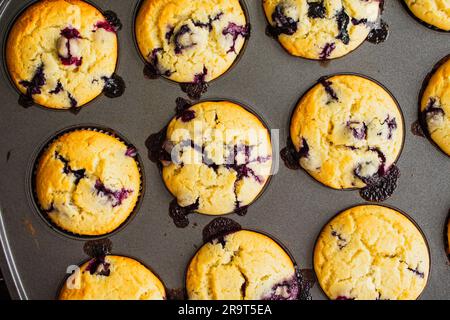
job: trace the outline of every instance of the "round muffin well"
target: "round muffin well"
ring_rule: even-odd
[[[78,236],[102,236],[113,232],[125,223],[134,211],[140,198],[142,186],[140,167],[136,158],[136,150],[110,134],[94,129],[77,129],[63,133],[49,143],[44,149],[37,160],[33,180],[33,185],[36,202],[45,218],[62,231]]]

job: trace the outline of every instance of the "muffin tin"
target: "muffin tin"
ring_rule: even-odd
[[[124,26],[119,35],[120,60],[117,71],[125,80],[127,87],[124,96],[113,100],[101,96],[84,107],[78,115],[35,107],[25,109],[17,104],[18,94],[10,82],[4,63],[4,46],[8,29],[18,13],[33,1],[2,0],[0,4],[0,37],[1,49],[0,94],[2,101],[0,148],[0,241],[2,248],[0,263],[13,299],[54,299],[68,268],[88,258],[83,251],[84,241],[56,232],[41,217],[29,192],[34,160],[46,141],[63,130],[88,123],[93,126],[110,128],[120,133],[137,148],[143,162],[146,188],[139,210],[131,222],[119,231],[108,237],[113,241],[113,254],[135,257],[157,273],[170,290],[184,286],[184,272],[202,237],[202,230],[214,217],[191,215],[189,228],[177,229],[168,214],[169,204],[172,198],[165,188],[158,169],[147,157],[145,142],[150,135],[160,130],[173,117],[176,97],[186,97],[177,84],[162,79],[150,81],[143,76],[143,64],[133,36],[134,19],[139,1],[96,0],[92,3],[105,10],[117,12]],[[288,136],[290,115],[300,96],[321,77],[342,72],[359,73],[375,79],[388,88],[400,103],[406,122],[406,143],[398,165],[402,173],[397,191],[386,203],[407,212],[421,227],[430,245],[432,260],[432,272],[422,299],[449,299],[450,272],[442,235],[443,226],[450,206],[448,177],[450,166],[449,158],[435,148],[427,139],[415,136],[408,128],[418,119],[418,98],[423,80],[436,63],[450,52],[449,34],[430,30],[411,18],[400,1],[387,1],[383,17],[390,25],[390,37],[381,45],[365,44],[345,57],[329,62],[317,62],[289,56],[276,42],[265,34],[266,21],[260,0],[246,0],[252,28],[252,34],[238,63],[224,75],[212,83],[204,99],[230,99],[252,107],[262,118],[266,119],[270,128],[280,130],[280,148],[284,147]],[[316,182],[303,171],[290,171],[280,163],[279,172],[273,177],[269,187],[244,217],[228,216],[247,228],[261,230],[274,236],[287,246],[301,269],[312,269],[313,248],[318,234],[328,220],[343,209],[363,203],[358,193],[331,190]],[[317,284],[311,291],[313,299],[326,299]]]

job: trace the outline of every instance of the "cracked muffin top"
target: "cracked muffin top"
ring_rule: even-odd
[[[218,77],[228,70],[238,56],[250,32],[250,27],[247,23],[245,15],[239,0],[145,0],[142,5],[137,16],[135,28],[137,41],[140,51],[155,75],[161,75],[179,83],[197,83],[208,82]]]
[[[41,0],[30,6],[21,14],[14,24],[8,38],[6,56],[8,70],[13,82],[26,98],[48,108],[59,109],[68,109],[81,107],[102,93],[106,82],[112,77],[116,67],[118,46],[116,32],[116,26],[96,8],[86,2],[78,0]]]
[[[428,249],[425,239],[414,223],[401,213],[386,207],[371,205],[364,205],[352,208],[338,215],[323,229],[316,244],[314,255],[314,268],[321,287],[329,298],[335,300],[355,299],[360,300],[406,300],[417,299],[425,288],[429,274],[430,264],[430,258]]]
[[[431,78],[423,94],[421,104],[421,113],[423,122],[426,126],[426,130],[430,137],[443,152],[450,156],[450,58],[446,58],[444,63],[438,68]]]
[[[59,300],[164,300],[166,296],[164,285],[153,273],[140,263],[132,259],[124,257],[109,255],[92,259],[84,264],[67,279],[59,295]]]
[[[404,136],[403,119],[396,101],[386,90],[376,83],[360,76],[350,75],[338,75],[328,78],[322,78],[319,83],[307,92],[300,101],[291,120],[291,139],[297,152],[300,165],[317,180],[327,186],[337,189],[363,188],[370,184],[378,176],[382,177],[388,175],[391,168],[395,163],[402,149]]]
[[[290,54],[310,59],[321,60],[333,59],[344,56],[355,49],[366,40],[371,30],[379,20],[384,0],[368,0],[364,1],[358,0],[263,0],[265,13],[270,25],[268,31],[279,40],[281,44]]]
[[[177,198],[178,204],[182,207],[195,207],[195,211],[202,214],[217,215],[228,214],[249,205],[259,196],[269,179],[272,166],[272,150],[271,141],[268,130],[256,116],[240,106],[231,102],[215,102],[211,101],[197,104],[185,110],[171,121],[167,129],[166,140],[164,148],[168,156],[168,161],[163,161],[162,175],[165,183],[170,192]]]
[[[406,4],[412,13],[420,20],[433,27],[446,31],[450,31],[450,2],[441,0],[404,0]]]
[[[194,300],[297,300],[299,290],[295,267],[290,257],[283,248],[270,238],[262,234],[250,231],[242,230],[222,237],[206,244],[200,249],[192,260],[187,271],[186,285],[189,299]]]
[[[87,130],[78,130],[63,135],[50,144],[39,160],[35,177],[35,190],[39,205],[53,223],[62,229],[78,235],[95,236],[106,234],[115,230],[126,220],[133,211],[140,195],[141,179],[139,167],[135,159],[136,151],[114,137],[100,132]]]

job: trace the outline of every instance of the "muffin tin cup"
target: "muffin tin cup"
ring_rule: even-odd
[[[148,64],[148,62],[141,52],[138,43],[136,35],[136,19],[138,15],[140,9],[142,5],[145,0],[139,0],[135,7],[133,12],[132,33],[134,46],[137,53],[141,61],[143,62],[142,67],[146,67]],[[253,30],[251,28],[250,32],[250,36],[245,40],[242,48],[233,62],[230,67],[217,77],[207,82],[208,85],[212,85],[223,77],[227,74],[234,70],[244,55],[252,34]],[[169,78],[169,77],[162,75],[154,79],[144,79],[147,81],[158,81],[160,78],[167,82],[179,86],[185,84],[191,84],[188,82],[178,82]],[[245,0],[239,0],[245,16],[247,23],[251,25],[251,21],[247,5]]]
[[[395,211],[399,213],[408,219],[416,228],[419,231],[423,238],[428,251],[429,261],[429,265],[428,276],[427,281],[422,291],[416,300],[420,300],[424,292],[427,288],[431,278],[432,274],[432,262],[431,249],[427,238],[421,227],[418,224],[412,217],[402,210],[390,205],[383,204],[369,203],[361,203],[363,204],[354,205],[340,211],[327,221],[321,229],[317,236],[312,253],[312,269],[316,275],[315,268],[315,253],[316,247],[321,235],[329,224],[336,218],[347,211],[351,209],[363,206],[375,206],[387,208]],[[319,281],[316,282],[322,293],[327,299],[331,300],[325,292],[321,286]]]
[[[32,161],[29,167],[26,181],[28,198],[31,206],[34,210],[46,224],[49,227],[54,231],[63,236],[76,240],[85,241],[103,239],[114,235],[124,230],[132,221],[139,211],[143,199],[145,195],[145,175],[143,163],[139,153],[134,158],[140,173],[140,186],[139,195],[135,207],[122,224],[112,231],[106,234],[94,236],[75,234],[56,225],[48,216],[40,205],[35,188],[35,180],[37,167],[43,154],[51,145],[55,141],[66,134],[78,131],[87,130],[106,134],[115,138],[129,147],[136,148],[123,135],[112,129],[97,125],[87,124],[85,125],[72,126],[58,131],[46,140],[37,150],[32,158]]]
[[[249,112],[256,117],[262,124],[268,132],[270,138],[271,137],[270,132],[271,134],[270,128],[265,120],[255,111],[251,108],[245,104],[236,100],[232,99],[218,99],[211,98],[211,99],[195,101],[195,102],[192,106],[203,103],[208,102],[230,102],[235,104],[241,107],[245,110]],[[271,183],[273,177],[273,173],[276,163],[276,158],[278,158],[278,153],[271,140],[272,150],[272,164],[271,173],[268,177],[266,182],[264,186],[260,192],[257,197],[255,197],[251,203],[247,205],[250,211],[251,206],[257,202],[265,193],[269,187]],[[193,213],[204,216],[214,218],[228,216],[232,215],[237,213],[235,211],[224,214],[219,215],[215,215],[196,212],[198,211],[193,211]],[[160,176],[165,188],[171,196],[175,199],[177,199],[175,195],[171,193],[171,192],[163,180],[162,169],[158,164]],[[167,128],[170,123],[175,117],[172,117],[163,130],[166,130],[167,135]],[[167,203],[167,212],[169,209],[169,203]]]
[[[157,273],[150,267],[135,257],[129,255],[125,255],[113,253],[108,253],[110,254],[106,254],[106,256],[115,256],[132,259],[138,262],[151,272],[152,272],[155,277],[161,282],[164,288],[166,297],[165,296],[165,300],[169,300],[169,290],[166,286],[163,280],[158,273]],[[73,274],[74,273],[70,274],[66,274],[64,278],[58,287],[54,298],[55,300],[59,300],[59,298],[61,291],[64,287],[68,280]],[[94,258],[88,258],[90,259],[83,260],[81,263],[77,264],[77,267],[80,268],[80,272],[82,266],[92,260]]]
[[[23,94],[14,82],[8,69],[6,58],[6,54],[7,48],[6,44],[9,38],[9,35],[14,25],[24,12],[30,7],[35,4],[41,0],[34,0],[22,7],[16,15],[11,18],[6,27],[6,35],[4,38],[2,45],[3,49],[2,56],[2,65],[5,76],[7,78],[11,88],[13,91],[17,92],[17,99]],[[33,100],[34,104],[30,107],[37,107],[44,110],[52,112],[59,113],[70,112],[72,109],[62,109],[47,107],[37,103]],[[86,107],[90,107],[88,106],[102,97],[108,99],[102,91],[101,93],[89,101],[82,105],[75,108],[76,112],[82,111]],[[117,59],[114,72],[115,75],[119,69],[120,59],[120,39],[119,35],[120,31],[116,32],[117,40]],[[104,10],[95,4],[90,0],[82,0],[95,8],[99,11],[104,15],[104,14],[107,9]],[[22,107],[18,102],[17,104],[18,107]]]
[[[244,228],[228,234],[232,234],[241,231],[248,231],[257,233],[266,236],[272,240],[282,248],[284,252],[288,255],[292,262],[294,266],[296,272],[295,276],[297,280],[299,287],[299,293],[302,288],[301,287],[300,280],[298,274],[299,271],[302,270],[299,265],[298,265],[294,256],[288,247],[280,240],[276,237],[267,232],[256,229]],[[188,264],[186,266],[184,274],[183,283],[184,287],[183,289],[185,294],[186,300],[189,300],[187,289],[187,278],[189,267],[196,256],[202,248],[202,247],[209,242],[202,242],[202,244],[197,248],[195,252],[189,260]]]
[[[440,32],[443,33],[449,33],[450,31],[444,30],[432,25],[427,23],[416,16],[410,9],[404,0],[400,0],[400,1],[408,14],[417,22],[423,26],[424,26],[434,31]]]
[[[433,146],[443,154],[448,157],[450,157],[450,155],[446,154],[442,148],[433,140],[430,134],[428,129],[428,125],[424,116],[421,110],[422,108],[422,102],[423,96],[432,78],[441,66],[443,66],[446,62],[450,61],[450,53],[444,57],[435,64],[432,69],[427,75],[423,81],[421,89],[419,93],[418,102],[418,120],[421,128],[425,136]]]
[[[397,157],[392,165],[397,165],[401,157],[406,141],[406,123],[403,111],[398,101],[391,91],[385,86],[380,82],[368,76],[358,73],[344,72],[342,73],[336,73],[322,77],[319,80],[323,78],[325,79],[329,79],[336,76],[343,76],[347,75],[352,76],[357,76],[368,80],[378,85],[382,88],[391,96],[394,101],[401,116],[403,127],[403,135],[402,144],[399,152]],[[287,135],[288,139],[292,144],[291,133],[291,123],[298,106],[302,100],[319,82],[317,80],[312,86],[307,89],[297,101],[291,112],[291,114],[287,126],[288,130]],[[332,190],[343,191],[358,191],[364,188],[347,188],[337,189],[330,187],[314,178],[309,172],[302,168],[296,171],[303,171],[312,179],[317,183],[327,188]]]

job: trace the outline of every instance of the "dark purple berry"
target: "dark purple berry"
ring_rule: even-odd
[[[291,35],[295,34],[298,29],[298,22],[291,18],[285,15],[285,10],[283,6],[279,4],[276,7],[272,15],[273,26],[268,26],[267,31],[268,34],[274,37],[277,37],[282,34]]]
[[[222,32],[223,35],[231,35],[233,39],[233,43],[229,50],[228,49],[227,53],[231,53],[232,52],[237,53],[235,48],[237,39],[241,36],[245,39],[246,39],[250,36],[250,32],[251,28],[249,23],[243,26],[230,22],[228,25]]]
[[[382,124],[383,125],[387,125],[388,129],[388,138],[389,140],[392,139],[393,135],[393,133],[398,127],[398,125],[396,119],[394,118],[391,119],[389,115],[388,116],[384,121]]]
[[[327,43],[324,47],[319,55],[319,59],[322,60],[326,60],[330,57],[332,53],[336,48],[336,44],[334,43]]]
[[[372,29],[367,38],[367,42],[368,41],[374,44],[378,44],[383,42],[388,38],[389,34],[389,28],[388,24],[385,21],[381,20],[380,26],[373,29]]]
[[[368,129],[367,125],[364,122],[362,123],[355,121],[348,121],[346,125],[352,132],[353,135],[355,139],[362,140],[367,139]]]
[[[74,28],[69,27],[64,29],[59,34],[67,40],[65,45],[67,49],[67,56],[63,56],[59,55],[59,57],[63,65],[68,66],[73,65],[77,66],[81,66],[82,62],[82,57],[78,57],[72,56],[71,49],[71,45],[70,40],[73,39],[80,39],[82,38],[79,31],[78,30]]]
[[[368,22],[369,21],[365,18],[361,19],[358,19],[352,18],[351,21],[353,25],[367,24]]]
[[[289,138],[287,143],[287,147],[282,150],[280,154],[281,158],[284,162],[287,168],[291,169],[292,170],[298,170],[301,168],[300,163],[299,164],[301,158],[307,158],[309,155],[309,150],[310,152],[309,146],[305,138],[302,139],[302,146],[300,150],[301,151],[297,151],[290,138]]]
[[[197,27],[203,28],[207,28],[209,31],[210,33],[213,29],[213,22],[220,20],[223,15],[223,12],[220,12],[213,18],[210,17],[212,16],[208,16],[208,22],[204,23],[205,22],[193,21],[193,24]]]
[[[104,82],[104,86],[103,93],[109,98],[116,98],[122,96],[126,88],[125,82],[124,82],[123,78],[114,73],[111,77],[101,77]]]
[[[167,128],[164,129],[157,133],[153,134],[147,139],[146,144],[148,150],[148,154],[150,161],[159,165],[164,161],[171,162],[171,154],[165,150],[164,146],[166,142],[166,134]]]
[[[58,81],[57,83],[57,87],[56,85],[55,89],[52,90],[48,93],[53,94],[57,94],[61,92],[62,91],[64,91],[64,89],[60,81]]]
[[[308,17],[316,19],[317,18],[325,18],[326,14],[326,9],[324,4],[324,0],[320,0],[322,1],[312,2],[308,2]]]
[[[184,83],[180,84],[182,91],[186,93],[190,99],[195,100],[199,100],[204,93],[206,93],[209,85],[206,81],[206,77],[208,73],[208,69],[204,66],[202,73],[198,74],[195,75],[192,83]]]
[[[180,39],[183,36],[192,32],[192,31],[188,25],[183,25],[175,34],[173,38],[174,38],[175,53],[178,55],[182,53],[183,51],[184,50],[193,47],[197,45],[196,43],[191,43],[187,45],[185,45],[181,44]]]
[[[231,219],[227,218],[216,218],[203,229],[203,239],[204,243],[212,242],[217,239],[224,241],[223,238],[228,235],[236,232],[242,229],[241,225]]]
[[[338,28],[339,32],[338,36],[335,38],[341,40],[345,45],[349,45],[350,39],[348,31],[348,27],[350,20],[349,16],[347,14],[343,8],[337,15],[336,18]]]
[[[109,32],[116,33],[121,30],[123,26],[120,20],[117,15],[117,14],[112,11],[109,10],[104,12],[105,21],[100,21],[95,24],[93,32],[94,32],[98,29],[103,29]]]
[[[328,79],[324,77],[320,79],[319,78],[319,83],[323,86],[326,92],[331,99],[331,100],[338,101],[339,101],[338,95],[337,94],[332,87],[332,83],[333,84],[331,81],[327,80]]]
[[[91,260],[88,265],[86,269],[86,271],[90,272],[91,275],[103,276],[106,277],[110,276],[110,264],[105,261],[106,256],[102,256],[100,257],[96,257]]]
[[[108,10],[104,12],[104,16],[109,24],[109,26],[114,30],[112,31],[117,32],[121,30],[123,26],[120,20],[115,12]]]
[[[400,172],[396,165],[392,165],[388,172],[383,176],[377,176],[376,180],[375,178],[371,179],[371,184],[366,187],[360,191],[361,197],[368,201],[379,202],[385,201],[392,196],[397,187],[397,182],[400,175]]]
[[[110,239],[106,238],[107,239],[95,240],[94,240],[86,242],[83,248],[84,251],[88,256],[93,258],[100,257],[110,254],[112,251],[112,243]]]
[[[185,207],[181,207],[178,203],[176,199],[175,199],[171,202],[169,210],[169,215],[173,220],[176,227],[181,228],[186,228],[189,224],[189,222],[188,215],[193,213],[197,210],[199,209],[199,199],[193,204],[189,206]]]
[[[64,164],[63,173],[67,175],[72,175],[76,178],[75,179],[74,185],[78,185],[81,180],[85,178],[86,169],[73,170],[70,164],[69,160],[65,158],[61,155],[59,153],[55,153],[55,158],[62,162]]]
[[[148,58],[148,62],[144,68],[144,76],[150,79],[156,79],[161,76],[163,76],[170,77],[173,73],[171,70],[161,71],[159,64],[159,54],[164,52],[165,51],[161,48],[155,48],[157,49],[153,49]]]
[[[295,275],[292,279],[283,282],[278,284],[273,287],[272,288],[272,293],[269,295],[263,298],[263,300],[279,301],[292,300],[297,300],[299,296],[299,292],[300,290],[298,280]],[[280,291],[281,290],[278,289],[281,289],[282,294],[276,293]]]
[[[107,197],[112,203],[112,207],[117,207],[121,205],[130,195],[134,191],[123,188],[121,190],[115,191],[114,191],[108,188],[99,180],[97,180],[95,186],[96,191],[97,189],[97,194],[100,195]]]
[[[46,81],[45,75],[43,69],[44,71],[44,66],[42,63],[36,70],[33,77],[30,81],[24,80],[20,81],[19,84],[26,88],[26,94],[19,96],[19,104],[25,107],[29,107],[33,105],[33,100],[32,96],[36,94],[41,94],[41,88],[45,85]]]

